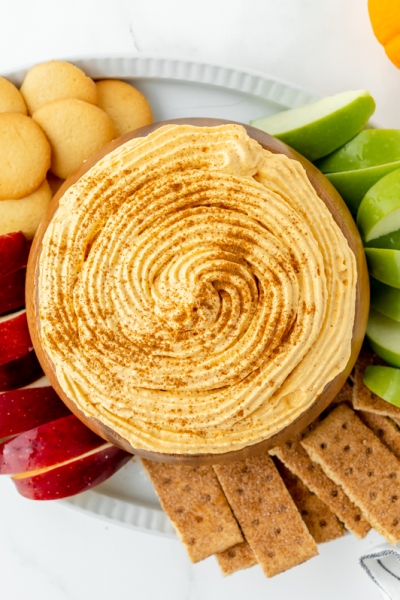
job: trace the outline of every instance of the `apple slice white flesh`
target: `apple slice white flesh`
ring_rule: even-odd
[[[400,251],[398,250],[375,248],[365,248],[365,253],[367,258],[368,266],[371,275],[376,279],[388,285],[396,288],[400,288]]]
[[[357,225],[365,242],[369,242],[372,240],[396,231],[400,229],[400,168],[385,176],[369,189],[362,201],[359,207],[357,215]]]
[[[37,500],[48,500],[64,498],[87,490],[101,483],[110,477],[131,459],[132,455],[108,443],[99,448],[74,459],[52,467],[34,472],[21,473],[12,477],[19,493],[25,497]]]
[[[251,121],[250,124],[280,139],[312,161],[331,153],[355,136],[365,125],[375,109],[375,103],[368,91],[364,90],[342,92],[333,96],[324,98],[315,102],[275,114],[271,116]]]
[[[400,407],[400,370],[392,367],[372,365],[366,368],[363,378],[364,384],[376,395],[390,403]]]
[[[400,323],[384,315],[371,308],[368,322],[366,334],[372,349],[378,356],[394,367],[400,367]]]

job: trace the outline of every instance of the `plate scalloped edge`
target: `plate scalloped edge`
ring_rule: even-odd
[[[74,63],[92,78],[105,78],[109,77],[120,78],[132,78],[139,77],[179,80],[222,87],[262,98],[286,108],[293,108],[319,99],[318,95],[309,92],[282,80],[248,69],[237,69],[230,67],[172,58],[123,54],[114,56],[76,57],[68,57],[64,59]],[[21,85],[24,77],[33,64],[2,74],[17,85]]]
[[[126,527],[144,532],[171,538],[175,538],[176,534],[171,522],[165,513],[161,510],[139,505],[135,503],[126,501],[91,490],[85,492],[69,498],[61,500],[57,500],[58,503],[67,505],[81,512],[89,513],[103,520]]]

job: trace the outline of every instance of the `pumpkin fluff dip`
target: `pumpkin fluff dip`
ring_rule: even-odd
[[[262,441],[279,432],[309,408],[327,384],[343,371],[349,361],[355,312],[357,273],[355,257],[337,223],[310,183],[302,164],[283,155],[268,152],[239,125],[212,126],[165,125],[143,138],[133,138],[105,156],[65,191],[43,237],[37,286],[41,343],[52,363],[60,387],[84,415],[96,419],[129,442],[134,449],[165,454],[192,455],[204,453],[219,454],[238,450]]]

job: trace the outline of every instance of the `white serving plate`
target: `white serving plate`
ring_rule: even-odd
[[[213,117],[248,123],[250,120],[314,101],[318,96],[271,77],[251,71],[172,59],[137,56],[111,56],[87,58],[71,57],[66,58],[81,68],[92,78],[119,78],[132,83],[145,94],[151,104],[155,121],[183,117]],[[176,537],[173,526],[161,507],[152,485],[137,459],[133,459],[111,478],[94,489],[57,502],[91,515],[130,528],[168,537]],[[383,540],[374,532],[366,539],[357,543],[360,555],[370,550],[373,545]],[[30,65],[19,70],[3,74],[17,85],[21,84]],[[353,552],[354,539],[352,535],[342,541],[341,551],[346,553],[345,542],[349,558]],[[50,385],[46,377],[31,385],[35,386]]]
[[[118,55],[113,57],[70,57],[66,59],[80,67],[88,75],[94,78],[116,78],[125,80],[135,85],[149,99],[155,121],[184,117],[216,117],[246,123],[253,119],[271,114],[315,100],[317,96],[289,84],[256,72],[187,61],[143,56]],[[177,536],[168,518],[162,510],[152,486],[137,459],[133,460],[107,481],[94,489],[65,500],[58,501],[66,505],[118,524],[148,532],[171,537]],[[17,85],[21,84],[26,73],[32,64],[18,70],[2,74]],[[44,378],[33,385],[48,385],[48,379]]]

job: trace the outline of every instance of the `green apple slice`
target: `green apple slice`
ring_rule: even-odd
[[[378,280],[388,285],[396,288],[400,288],[400,251],[398,250],[375,248],[365,248],[366,255],[369,269],[371,275]]]
[[[356,215],[362,200],[370,188],[375,184],[383,177],[389,173],[400,168],[400,161],[368,168],[352,170],[345,170],[340,172],[330,173],[324,173],[324,174],[343,198],[353,215]]]
[[[367,242],[385,235],[400,229],[400,168],[381,178],[366,194],[360,205],[357,215],[357,225],[364,240]]]
[[[389,286],[371,277],[370,279],[371,291],[371,307],[390,318],[400,322],[400,289]]]
[[[365,169],[400,161],[400,130],[394,129],[365,129],[343,146],[331,154],[317,161],[316,165],[324,174]]]
[[[400,370],[392,367],[382,366],[370,366],[366,368],[363,379],[364,384],[376,395],[390,403],[400,407]]]
[[[400,230],[386,235],[367,242],[364,241],[364,246],[367,247],[393,249],[400,250]]]
[[[366,334],[372,349],[376,354],[391,365],[396,367],[400,367],[400,323],[384,315],[371,308],[368,322]]]
[[[249,122],[250,124],[278,138],[292,147],[310,160],[315,160],[332,152],[344,144],[358,133],[365,125],[375,109],[375,103],[369,92],[362,90],[345,92],[321,99],[315,102]]]

